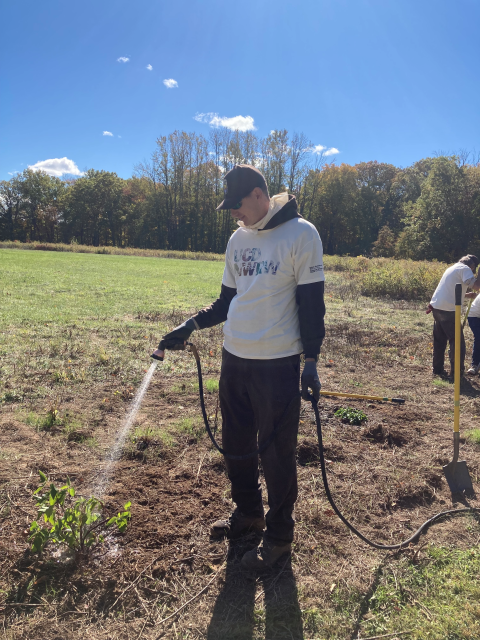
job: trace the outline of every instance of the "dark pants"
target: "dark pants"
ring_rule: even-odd
[[[449,344],[449,354],[451,373],[452,375],[454,371],[455,347],[455,312],[433,309],[434,324],[433,335],[433,372],[439,374],[444,371],[444,366],[445,352],[448,341]],[[460,371],[464,372],[466,349],[463,330],[461,332],[461,352]]]
[[[473,350],[472,354],[472,358],[471,362],[472,366],[478,366],[480,363],[480,317],[468,317],[468,322],[474,336]]]
[[[278,430],[272,442],[260,456],[267,488],[269,510],[266,516],[266,528],[265,537],[274,542],[292,542],[294,529],[293,508],[297,497],[296,446],[301,401],[299,392],[300,360],[299,355],[269,360],[244,359],[234,356],[224,349],[219,387],[220,403],[223,421],[222,436],[223,447],[227,454],[242,455],[252,452],[268,439],[274,429]],[[259,481],[258,456],[244,460],[233,460],[225,458],[231,489],[232,498],[239,510],[248,515],[263,515],[262,497]]]

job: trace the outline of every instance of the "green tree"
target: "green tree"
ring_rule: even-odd
[[[83,177],[79,178],[69,187],[65,196],[65,208],[63,220],[63,235],[65,240],[74,237],[82,243],[95,246],[104,245],[122,246],[123,226],[125,219],[123,213],[123,195],[124,181],[114,173],[89,169]]]
[[[420,259],[435,259],[450,262],[471,251],[479,246],[478,214],[479,190],[478,167],[472,167],[467,165],[459,166],[458,158],[454,156],[440,156],[432,160],[429,172],[422,184],[421,194],[415,203],[411,203],[405,210],[405,231],[400,238],[399,251],[408,239],[416,238],[416,248],[407,241],[412,257]]]
[[[360,253],[369,253],[375,240],[378,236],[380,228],[388,224],[394,207],[394,199],[391,194],[392,184],[395,179],[398,170],[390,164],[371,161],[357,164],[355,168],[357,173],[357,183],[359,191],[357,200],[358,214],[362,220],[361,229],[361,238],[359,244]]]
[[[355,254],[359,252],[362,232],[358,206],[358,198],[357,175],[355,168],[345,164],[338,166],[332,163],[324,166],[320,171],[312,170],[306,178],[303,212],[306,218],[316,226],[323,241],[324,249],[327,254],[343,254],[350,253]]]

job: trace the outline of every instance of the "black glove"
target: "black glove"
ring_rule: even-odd
[[[315,361],[306,361],[304,367],[301,377],[302,397],[304,400],[308,400],[308,389],[311,389],[314,398],[318,403],[320,396],[321,384],[318,375]]]
[[[178,326],[170,332],[163,336],[158,348],[162,350],[166,341],[171,342],[169,343],[177,342],[181,343],[187,341],[190,336],[197,327],[197,326],[192,317],[182,324]]]

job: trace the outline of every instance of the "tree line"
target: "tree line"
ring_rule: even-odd
[[[466,253],[480,253],[480,161],[464,153],[424,158],[405,168],[375,161],[363,162],[353,165],[332,161],[311,144],[304,134],[290,134],[285,130],[273,131],[263,139],[253,133],[214,129],[208,137],[182,131],[158,138],[150,160],[137,165],[131,178],[123,179],[112,172],[90,169],[80,177],[62,179],[28,169],[0,183],[0,239],[27,242],[57,242],[109,246],[213,252],[223,253],[235,225],[228,212],[216,212],[215,208],[223,196],[223,175],[237,163],[256,165],[265,176],[270,194],[288,191],[296,195],[300,213],[318,228],[327,254],[369,255],[451,261]]]

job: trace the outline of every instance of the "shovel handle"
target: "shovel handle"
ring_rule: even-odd
[[[459,433],[460,407],[460,370],[461,348],[461,315],[462,293],[462,284],[456,284],[455,289],[455,341],[454,364],[454,433]]]

